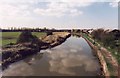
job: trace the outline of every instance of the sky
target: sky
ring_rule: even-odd
[[[45,27],[50,28],[66,29],[66,28],[70,29],[75,28],[108,28],[112,29],[114,28],[118,28],[118,1],[120,0],[0,0],[0,24],[1,28],[18,27],[26,27],[33,28],[39,27],[41,28]]]

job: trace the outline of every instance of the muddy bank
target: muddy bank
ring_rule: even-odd
[[[101,52],[101,50],[100,50],[95,46],[87,39],[83,36],[82,36],[87,42],[94,51],[94,53],[97,57],[100,63],[101,67],[101,75],[104,76],[106,77],[104,78],[109,78],[110,75],[108,70],[106,62]]]
[[[72,35],[70,33],[62,32],[54,32],[53,35],[46,36],[46,37],[42,39],[42,42],[44,42],[50,45],[46,46],[41,46],[41,49],[51,48],[61,44],[62,43],[68,38]]]
[[[10,44],[3,47],[2,48],[2,63],[1,61],[2,65],[1,63],[2,67],[2,71],[3,70],[9,66],[10,64],[23,59],[27,57],[28,56],[32,55],[33,54],[37,54],[35,53],[40,52],[40,50],[54,47],[61,44],[62,43],[69,37],[70,37],[70,33],[64,32],[55,32],[57,33],[53,33],[52,35],[49,35],[43,38],[44,39],[38,39],[40,38],[33,40],[35,41],[29,42],[20,43],[14,44]]]

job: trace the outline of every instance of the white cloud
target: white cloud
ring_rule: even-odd
[[[77,8],[89,6],[92,2],[86,2],[83,1],[79,2],[51,2],[45,6],[47,6],[47,9],[38,8],[34,9],[34,13],[41,15],[50,16],[57,16],[58,17],[66,15],[68,15],[72,16],[70,15],[74,16],[81,15],[83,12],[82,11],[77,9]]]
[[[3,1],[1,0],[0,5],[0,17],[4,18],[8,18],[12,17],[13,18],[22,17],[29,16],[30,15],[30,11],[28,10],[29,6],[30,5],[18,3],[17,4],[12,2],[7,1],[9,2],[4,2],[8,0]],[[13,0],[9,0],[11,1]]]
[[[111,1],[110,6],[115,7],[117,7],[117,1],[119,0],[113,1],[115,0],[98,0],[100,1],[96,0],[51,0],[53,1],[49,0],[44,0],[50,2],[50,3],[46,5],[47,7],[47,9],[37,8],[34,10],[34,13],[41,15],[48,16],[55,16],[60,17],[65,15],[74,16],[78,16],[82,14],[83,14],[82,9],[81,11],[80,8],[89,6],[93,4],[95,2],[107,2]],[[77,9],[78,7],[79,9]]]
[[[112,7],[118,7],[118,3],[120,0],[114,0],[112,1],[108,4]]]
[[[117,2],[113,2],[108,5],[111,5],[111,7],[118,7],[118,3]]]
[[[83,14],[83,12],[81,11],[76,10],[78,9],[74,9],[70,10],[70,15],[73,16],[77,16]]]
[[[72,17],[76,17],[81,15],[85,13],[82,10],[83,7],[88,7],[94,3],[95,2],[107,2],[111,1],[110,6],[115,7],[117,7],[117,3],[115,3],[119,1],[117,0],[0,0],[0,19],[1,25],[3,22],[3,25],[8,23],[8,22],[12,25],[12,23],[16,23],[17,20],[17,22],[26,21],[31,21],[32,18],[32,22],[33,21],[35,17],[33,17],[37,15],[40,16],[45,16],[58,17],[67,16]],[[41,7],[39,3],[40,2],[48,2],[48,3],[44,5],[45,4],[42,4],[46,7],[45,8]],[[10,23],[9,21],[12,21],[10,20],[15,20]],[[6,19],[7,21],[5,21]]]
[[[55,3],[57,2],[53,2],[51,3],[45,6],[47,6],[47,9],[37,8],[34,10],[34,13],[47,16],[55,16],[59,17],[65,15],[66,12],[70,10],[69,9],[64,3],[57,3],[59,2]]]
[[[32,12],[32,10],[35,14],[47,16],[55,16],[60,17],[65,15],[76,16],[83,14],[82,10],[78,9],[80,10],[76,9],[79,7],[80,8],[90,6],[92,3],[97,2],[99,1],[97,0],[15,0],[17,1],[11,0],[1,0],[0,3],[0,17],[4,17],[13,16],[11,17],[15,16],[13,17],[21,16],[19,17],[29,16]],[[41,2],[51,2],[45,6],[48,8],[44,9],[40,7],[33,8],[35,4],[36,5],[40,5],[38,3]],[[120,0],[99,0],[100,2],[111,1],[110,6],[115,7],[117,6],[117,2]],[[32,8],[31,10],[29,9]]]

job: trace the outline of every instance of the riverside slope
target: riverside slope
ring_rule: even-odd
[[[69,37],[70,37],[71,34],[67,32],[56,32],[54,33],[52,34],[54,35],[49,35],[42,39],[38,39],[38,41],[32,42],[20,43],[13,45],[8,45],[2,48],[2,65],[1,63],[2,67],[2,71],[3,70],[9,66],[10,64],[23,59],[27,57],[28,56],[32,55],[33,54],[37,54],[35,53],[40,52],[40,50],[54,47],[61,44],[62,43]]]

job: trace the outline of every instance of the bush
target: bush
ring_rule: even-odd
[[[37,46],[35,47],[39,47],[45,45],[49,45],[47,43],[43,42],[37,37],[35,35],[31,35],[33,34],[29,31],[23,31],[20,35],[17,41],[17,44],[22,43],[30,42],[31,44],[31,46],[35,44]]]
[[[31,32],[26,30],[27,31],[24,31],[22,32],[17,40],[17,44],[18,43],[30,42],[33,41],[34,37]]]

